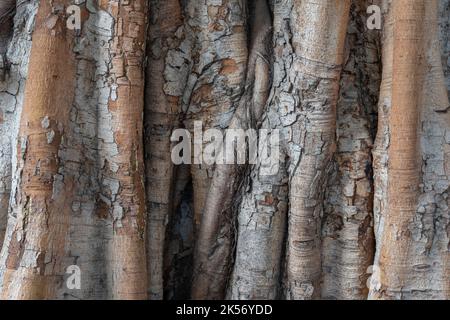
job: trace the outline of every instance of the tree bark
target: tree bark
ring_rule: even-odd
[[[428,2],[420,1],[407,2],[397,1],[392,3],[391,14],[392,30],[390,51],[385,59],[392,59],[392,81],[387,90],[388,97],[382,107],[389,110],[378,134],[390,135],[385,162],[376,168],[385,177],[381,185],[385,209],[384,217],[379,221],[378,246],[379,253],[376,258],[376,264],[380,269],[377,279],[373,282],[371,296],[375,298],[386,299],[448,298],[448,233],[447,228],[448,214],[448,206],[443,196],[448,190],[448,173],[445,167],[445,129],[448,125],[447,109],[449,105],[443,77],[437,34],[437,1]]]
[[[55,296],[58,284],[58,276],[63,273],[62,260],[70,222],[70,206],[68,202],[72,197],[70,185],[74,182],[70,177],[65,177],[58,172],[60,162],[58,151],[63,142],[62,137],[67,126],[70,108],[74,98],[74,86],[75,60],[72,52],[73,34],[64,27],[61,10],[54,11],[52,6],[48,2],[42,1],[38,9],[29,66],[28,79],[24,96],[24,103],[19,133],[17,179],[11,205],[12,214],[9,223],[8,238],[3,248],[2,297],[12,299],[42,299]],[[53,5],[65,6],[65,2],[61,1]],[[47,70],[42,70],[41,65],[47,66]]]
[[[337,146],[326,188],[322,229],[322,297],[333,299],[366,299],[368,291],[366,281],[370,275],[367,270],[373,264],[374,248],[373,219],[373,194],[372,159],[371,153],[375,134],[374,121],[376,112],[381,75],[379,56],[380,44],[379,31],[365,32],[366,28],[364,13],[366,9],[373,1],[352,1],[351,20],[348,27],[343,71],[341,76],[339,99],[337,105]]]
[[[298,101],[298,105],[291,105],[296,112],[284,118],[285,124],[290,124],[292,129],[288,148],[288,155],[290,159],[289,176],[290,183],[289,194],[289,217],[286,297],[292,299],[307,299],[320,297],[321,257],[321,240],[320,231],[326,172],[336,147],[335,143],[336,125],[336,107],[338,96],[340,72],[342,67],[344,44],[350,6],[350,1],[318,3],[311,1],[295,2],[291,14],[293,19],[292,30],[292,49],[294,56],[293,68],[287,72],[290,79],[299,81],[293,83],[294,92],[288,92],[289,84],[280,96],[284,95]]]
[[[193,85],[187,111],[184,122],[194,135],[195,121],[201,121],[205,130],[214,128],[220,130],[227,128],[243,93],[247,63],[246,4],[243,0],[230,0],[217,2],[207,0],[204,6],[195,0],[188,4],[189,18],[188,25],[195,34],[195,44],[199,50],[194,58],[193,72],[188,80],[188,86]],[[229,269],[229,262],[232,237],[227,223],[219,226],[213,222],[216,212],[204,211],[206,201],[214,171],[214,166],[206,163],[196,164],[195,159],[199,155],[196,151],[203,147],[203,141],[194,141],[194,161],[191,167],[194,195],[194,219],[198,232],[194,256],[194,270],[192,286],[192,298],[197,299],[219,299],[224,297]]]
[[[146,174],[148,221],[147,232],[147,255],[149,271],[149,293],[151,299],[163,299],[163,261],[166,227],[170,213],[173,209],[172,203],[174,179],[174,166],[171,159],[172,144],[170,139],[173,130],[179,126],[179,117],[181,110],[182,88],[186,85],[187,67],[183,60],[179,61],[175,57],[180,58],[177,51],[180,47],[186,49],[190,45],[184,30],[181,3],[177,0],[167,1],[150,1],[151,20],[150,24],[148,54],[150,58],[147,64],[145,122]],[[181,63],[177,68],[176,62]],[[168,14],[171,18],[167,19]]]
[[[66,0],[5,0],[0,2],[0,265],[0,299],[448,299],[450,295],[450,197],[450,119],[449,0],[350,0],[328,1],[296,0],[103,0],[74,2]],[[237,162],[240,150],[230,150],[229,140],[217,144],[226,149],[211,161],[206,158],[212,144],[204,134],[211,129],[229,139],[240,129],[235,146],[245,148],[245,163]],[[189,163],[173,163],[175,129],[185,129],[192,150]],[[370,30],[368,6],[381,7],[382,30]],[[72,30],[66,22],[73,16],[67,9],[74,4],[80,9],[81,29]],[[223,156],[233,156],[234,163],[219,162]],[[262,161],[270,154],[274,164]],[[80,288],[69,281],[78,277]]]

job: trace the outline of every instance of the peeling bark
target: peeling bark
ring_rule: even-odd
[[[111,242],[108,249],[109,268],[111,268],[111,278],[112,297],[122,299],[142,299],[147,297],[146,279],[147,275],[145,249],[146,210],[145,205],[143,151],[143,141],[144,79],[143,65],[145,54],[145,38],[147,26],[147,4],[145,0],[137,0],[130,2],[112,3],[105,5],[114,20],[114,38],[110,45],[110,53],[111,58],[109,79],[112,89],[108,104],[111,120],[111,131],[113,138],[112,146],[106,146],[108,151],[112,148],[116,148],[118,154],[107,154],[100,172],[103,186],[109,187],[110,211],[113,221]]]
[[[202,244],[197,249],[201,250],[203,269],[209,277],[207,284],[211,287],[217,287],[224,292],[231,269],[231,257],[234,244],[234,221],[240,201],[239,193],[241,192],[245,174],[244,173],[246,166],[227,164],[217,164],[205,204],[200,231],[198,237],[198,242]],[[251,40],[245,89],[240,101],[238,108],[230,122],[229,129],[247,130],[259,125],[265,106],[269,91],[270,81],[270,67],[268,63],[270,56],[268,49],[270,45],[271,18],[267,4],[265,0],[256,0],[254,4],[253,20],[251,28]],[[238,238],[242,235],[247,232],[239,232]],[[251,140],[247,143],[257,143]],[[210,291],[215,289],[203,289]],[[235,282],[231,286],[236,286]]]
[[[288,80],[280,84],[280,111],[289,110],[289,105],[283,105],[283,96],[294,101],[290,108],[294,108],[293,112],[281,118],[283,125],[289,126],[287,151],[290,159],[289,174],[290,185],[289,194],[289,217],[286,297],[292,299],[303,299],[318,298],[320,294],[321,258],[321,240],[320,231],[325,178],[328,166],[335,150],[336,110],[338,95],[340,74],[342,66],[344,44],[350,5],[350,1],[318,3],[311,1],[295,2],[291,14],[292,47],[286,50],[291,50],[292,62],[291,70],[286,71]]]
[[[328,1],[298,0],[96,0],[80,1],[81,30],[70,31],[66,24],[70,0],[3,0],[0,4],[0,222],[0,299],[450,299],[450,195],[450,119],[449,0],[350,0]],[[271,153],[279,146],[278,171],[269,173],[263,162],[241,164],[206,163],[199,152],[210,143],[199,139],[192,141],[192,164],[175,165],[171,158],[173,129],[186,128],[195,139],[195,121],[201,121],[203,130],[214,128],[223,134],[229,129],[263,129],[270,133],[265,137],[261,130],[247,142],[257,144],[280,133],[280,142],[266,150]],[[382,6],[382,31],[368,30],[366,8],[372,4]],[[69,287],[67,268],[75,266],[81,270],[81,288]]]
[[[0,8],[0,121],[0,219],[0,246],[3,242],[4,236],[6,228],[12,179],[11,179],[13,152],[12,143],[16,140],[24,86],[26,75],[24,68],[27,65],[29,52],[30,43],[27,38],[32,31],[23,24],[15,26],[15,37],[12,37],[14,30],[13,18],[16,2],[9,0],[1,3]],[[27,8],[31,6],[21,6],[16,16],[17,20],[22,19],[25,21],[34,17],[29,18],[29,13]],[[8,55],[8,46],[11,49]]]
[[[142,135],[144,38],[146,27],[146,6],[144,1],[121,7],[116,3],[103,3],[104,7],[87,6],[82,16],[87,19],[80,35],[68,30],[65,23],[65,8],[70,2],[53,2],[41,1],[36,26],[33,35],[33,46],[27,75],[33,80],[27,82],[17,155],[17,167],[14,171],[7,236],[3,248],[1,269],[2,295],[6,298],[146,298],[146,273],[144,241],[145,227],[145,200],[143,180],[143,156]],[[75,292],[66,288],[64,281],[65,268],[73,264],[78,265],[83,273],[83,290]]]
[[[172,144],[170,139],[173,129],[178,128],[181,110],[182,88],[186,85],[187,69],[184,63],[188,56],[181,60],[173,58],[190,47],[183,26],[183,21],[181,3],[177,0],[169,1],[151,1],[150,5],[151,19],[149,34],[147,77],[145,120],[146,175],[148,222],[147,233],[147,255],[149,270],[149,293],[151,299],[163,299],[163,261],[166,227],[170,213],[173,209],[172,203],[174,178],[174,166],[171,159]],[[174,92],[169,89],[175,85],[179,88],[178,92]],[[174,62],[182,64],[178,67]],[[167,19],[168,14],[171,18]]]
[[[8,45],[13,29],[13,17],[15,12],[16,6],[16,0],[5,0],[0,3],[0,79],[5,82],[5,75],[8,71],[9,67],[8,62],[6,58],[6,53]]]
[[[380,81],[379,31],[367,32],[364,12],[373,1],[358,0],[352,2],[351,19],[347,33],[345,60],[340,82],[340,92],[337,107],[337,147],[331,168],[326,191],[322,233],[322,297],[329,299],[366,299],[368,291],[366,283],[369,276],[368,269],[373,263],[374,248],[373,213],[372,149],[374,140],[374,126]]]
[[[208,1],[204,5],[196,1],[189,2],[187,11],[189,15],[188,24],[196,36],[195,43],[196,51],[193,57],[194,65],[188,81],[188,88],[192,88],[192,96],[190,97],[184,122],[187,128],[194,133],[194,121],[202,121],[204,130],[214,128],[221,130],[228,127],[242,95],[247,65],[246,2],[241,0]],[[223,299],[229,267],[226,261],[230,255],[231,235],[227,224],[220,226],[220,230],[216,229],[213,222],[216,212],[204,214],[204,208],[215,166],[204,163],[199,164],[194,161],[191,170],[193,182],[194,198],[194,220],[199,234],[196,244],[194,259],[194,270],[192,288],[192,298],[197,299]],[[217,238],[225,243],[219,246],[225,251],[220,250],[214,254],[211,250]],[[213,263],[209,266],[210,255],[214,259],[225,259],[225,263]],[[201,148],[202,142],[194,141],[194,158],[196,154],[196,148]]]

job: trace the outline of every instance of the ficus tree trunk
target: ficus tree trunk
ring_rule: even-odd
[[[379,222],[379,253],[376,264],[380,266],[371,293],[374,298],[393,299],[432,298],[443,299],[448,298],[449,290],[448,246],[449,242],[448,224],[449,212],[446,197],[448,190],[448,158],[445,136],[449,123],[447,113],[449,106],[440,57],[437,20],[438,12],[438,1],[413,1],[409,2],[395,1],[389,9],[390,20],[392,24],[389,37],[389,49],[385,60],[391,60],[387,67],[391,69],[385,73],[389,84],[386,88],[386,96],[382,103],[384,121],[380,123],[379,134],[388,135],[389,141],[384,156],[388,159],[374,167],[385,177],[379,187],[383,196],[382,218]]]
[[[1,260],[1,290],[3,298],[52,298],[68,296],[82,297],[147,298],[145,246],[145,204],[143,164],[143,100],[144,84],[143,67],[147,13],[146,1],[136,1],[132,4],[103,3],[85,8],[91,13],[80,35],[66,27],[66,8],[71,1],[41,1],[33,5],[26,3],[29,19],[33,19],[33,11],[37,10],[28,68],[25,90],[18,135],[12,145],[16,151],[7,229]],[[69,265],[77,265],[84,274],[83,290],[72,293],[66,291],[64,275]]]
[[[450,119],[449,0],[134,0],[7,0],[0,2],[0,298],[5,299],[450,299]],[[243,155],[215,137],[241,131],[231,146],[244,148],[246,161],[236,161]],[[369,28],[367,7],[380,8],[381,30]],[[225,147],[224,152],[218,151],[207,157],[212,146]],[[268,164],[260,158],[269,155],[277,161]],[[79,28],[68,25],[67,20],[81,21]],[[219,161],[223,155],[232,157],[231,163]],[[260,148],[261,142],[271,142],[268,148]],[[182,165],[173,157],[187,159]],[[257,162],[250,161],[256,149]],[[187,147],[178,154],[180,143]]]

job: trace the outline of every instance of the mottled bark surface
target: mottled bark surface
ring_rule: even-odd
[[[0,298],[7,299],[450,299],[450,103],[450,0],[350,0],[328,1],[296,0],[79,0],[81,30],[72,30],[66,25],[72,0],[5,0],[0,2],[0,263]],[[257,130],[252,139],[238,139],[236,144],[281,138],[266,151],[276,155],[276,166],[263,163],[205,163],[201,150],[212,142],[197,136],[210,128],[226,135],[228,129]],[[171,136],[175,129],[185,128],[191,138],[190,163],[174,164],[171,150],[180,142]],[[381,7],[382,30],[369,30],[367,23],[369,5]],[[67,268],[75,266],[80,270],[81,288],[69,287]]]
[[[32,77],[33,81],[27,81],[24,100],[24,110],[21,114],[19,138],[13,140],[14,152],[8,160],[13,160],[12,191],[7,234],[2,252],[1,271],[2,297],[7,298],[146,298],[145,223],[145,196],[143,192],[143,151],[142,136],[144,39],[147,17],[145,1],[123,6],[113,2],[83,7],[83,29],[78,34],[66,28],[65,9],[69,2],[55,2],[39,1],[18,5],[13,43],[18,42],[20,46],[10,46],[12,69],[26,56],[26,35],[33,30],[33,14],[39,6],[28,71],[24,70],[22,78]],[[82,271],[82,290],[67,290],[64,280],[65,268],[76,264]],[[8,124],[13,134],[16,123],[12,119]]]
[[[67,127],[70,107],[74,100],[75,61],[73,51],[73,33],[68,31],[63,24],[61,11],[53,11],[51,5],[44,1],[40,5],[37,14],[29,65],[28,76],[24,97],[24,103],[19,130],[16,173],[11,206],[11,218],[8,222],[8,234],[3,248],[1,269],[3,269],[1,282],[3,298],[16,299],[42,299],[55,296],[59,280],[56,276],[64,272],[62,263],[69,226],[70,213],[71,187],[63,188],[62,182],[70,186],[74,181],[69,177],[64,177],[59,171],[60,162],[58,151],[63,143],[62,137]],[[42,70],[40,65],[46,65],[50,69]]]
[[[374,248],[373,219],[373,200],[372,151],[375,132],[376,111],[380,81],[380,51],[379,32],[364,32],[366,25],[362,14],[373,1],[352,1],[351,20],[348,27],[343,68],[340,84],[340,94],[337,106],[337,147],[327,184],[322,232],[323,241],[322,250],[322,297],[332,299],[365,299],[368,290],[366,282],[370,274],[366,273],[373,262]]]
[[[192,72],[189,78],[188,86],[193,85],[184,123],[194,134],[194,121],[202,121],[204,128],[214,128],[220,130],[227,128],[243,92],[247,62],[246,5],[245,1],[237,0],[211,1],[207,0],[204,5],[196,1],[191,1],[188,5],[189,18],[188,23],[189,29],[195,34],[194,45],[198,50],[193,57],[194,62]],[[201,147],[202,142],[194,141],[194,161],[191,167],[194,195],[194,219],[198,232],[194,257],[194,271],[192,287],[192,298],[197,299],[212,299],[223,298],[230,267],[229,262],[231,251],[232,234],[228,223],[214,223],[214,217],[217,213],[205,209],[214,167],[205,163],[197,164],[195,160],[197,156],[196,149]]]
[[[167,1],[150,1],[150,8],[151,16],[150,20],[148,53],[146,85],[145,130],[147,205],[148,218],[147,235],[147,248],[149,287],[150,298],[163,299],[163,261],[166,227],[171,211],[175,209],[172,204],[174,177],[174,166],[171,160],[171,142],[170,138],[172,131],[180,125],[179,115],[181,110],[181,92],[177,95],[170,93],[169,87],[172,83],[180,88],[184,88],[186,81],[186,74],[180,76],[179,71],[174,64],[166,64],[182,45],[187,50],[186,34],[184,33],[181,3],[177,0]],[[170,19],[165,18],[170,15]]]

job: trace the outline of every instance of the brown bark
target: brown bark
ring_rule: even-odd
[[[6,299],[397,299],[448,299],[450,295],[450,197],[450,138],[448,0],[332,0],[186,0],[84,1],[79,5],[82,29],[73,31],[66,27],[67,7],[75,2],[63,0],[4,1],[0,2],[0,244],[0,297]],[[226,129],[255,130],[257,147],[265,136],[281,138],[266,150],[259,149],[257,164],[242,163],[207,163],[200,153],[209,141],[192,140],[192,164],[175,165],[172,158],[174,129],[186,128],[195,139],[195,122],[200,121],[204,131],[212,128],[225,135]],[[382,7],[382,31],[368,29],[366,8],[372,4]],[[75,266],[81,271],[81,288],[70,287],[66,269]],[[263,150],[277,155],[271,173],[261,159]],[[255,145],[245,145],[247,154]],[[238,139],[239,148],[248,143]]]
[[[65,244],[70,218],[71,185],[75,182],[69,177],[62,177],[58,172],[60,161],[58,153],[69,115],[69,111],[74,98],[74,86],[75,60],[72,52],[73,33],[65,28],[62,10],[54,11],[52,6],[46,1],[42,1],[38,11],[29,66],[29,79],[27,83],[19,136],[21,141],[17,144],[19,168],[21,179],[16,188],[12,207],[15,223],[10,224],[12,235],[10,242],[4,244],[3,254],[6,255],[2,285],[2,297],[12,299],[42,299],[55,297],[63,272],[62,260],[64,256]],[[64,6],[67,1],[60,1],[53,4]],[[48,68],[42,70],[43,65]]]

